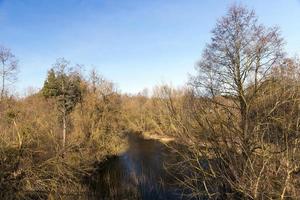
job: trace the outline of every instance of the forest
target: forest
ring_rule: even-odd
[[[0,77],[1,82],[0,113],[0,199],[50,199],[240,199],[298,199],[300,194],[300,58],[287,56],[285,49],[285,41],[278,27],[269,27],[260,23],[254,11],[244,6],[234,5],[228,9],[226,14],[217,21],[195,67],[196,73],[190,75],[189,80],[184,86],[175,88],[170,85],[159,85],[151,90],[146,90],[134,95],[121,93],[114,82],[105,78],[95,69],[85,75],[81,66],[73,63],[65,58],[58,58],[49,69],[46,79],[39,90],[30,92],[25,96],[16,96],[10,86],[17,81],[19,66],[18,57],[8,47],[0,46]],[[122,182],[114,163],[123,159],[126,152],[134,153],[129,155],[144,157],[135,152],[139,148],[146,148],[146,152],[152,152],[149,141],[156,143],[152,150],[160,159],[164,158],[161,164],[162,176],[156,174],[155,163],[146,164],[154,169],[148,173],[144,170],[144,176],[130,178],[130,181],[123,180],[128,186],[113,184],[113,173],[118,182]],[[163,180],[161,184],[156,179],[151,182],[147,174]],[[133,143],[142,139],[141,146]],[[161,151],[168,152],[167,156],[161,155]],[[106,169],[108,175],[102,176]],[[122,187],[122,191],[117,189],[113,187]],[[102,181],[97,183],[96,177]],[[151,196],[156,192],[158,196]]]

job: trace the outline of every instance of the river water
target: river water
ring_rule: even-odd
[[[89,186],[92,192],[91,199],[126,199],[131,200],[140,199],[144,200],[165,199],[175,200],[178,199],[183,199],[182,195],[183,191],[176,183],[174,178],[166,168],[166,161],[174,158],[170,150],[163,144],[155,140],[144,139],[135,134],[128,134],[129,149],[123,155],[112,157],[101,163],[95,173],[91,177]]]

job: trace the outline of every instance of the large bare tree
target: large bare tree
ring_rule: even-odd
[[[244,7],[235,5],[229,9],[227,14],[219,20],[212,32],[211,42],[206,46],[199,64],[196,68],[198,73],[191,81],[195,90],[185,95],[182,105],[178,107],[174,106],[174,102],[179,102],[178,97],[172,96],[172,92],[166,93],[169,98],[163,97],[161,101],[166,103],[165,108],[169,112],[171,124],[175,127],[174,134],[186,148],[174,148],[184,161],[179,163],[181,170],[186,172],[177,177],[185,188],[191,191],[191,196],[200,198],[219,199],[282,199],[300,196],[297,189],[299,181],[299,120],[299,82],[296,76],[298,63],[288,62],[284,57],[283,47],[284,43],[279,31],[276,27],[269,28],[259,24],[255,12]],[[286,69],[288,63],[293,70]],[[279,70],[278,76],[273,74]]]
[[[252,101],[268,76],[271,68],[280,62],[284,54],[282,49],[283,47],[283,40],[280,35],[279,29],[275,27],[268,28],[263,25],[258,23],[258,20],[254,12],[242,6],[235,5],[231,7],[226,15],[217,21],[216,27],[212,31],[212,35],[211,42],[206,47],[203,53],[202,58],[197,67],[198,75],[193,78],[193,83],[199,91],[204,92],[213,98],[217,96],[230,97],[240,114],[241,118],[240,126],[245,142],[249,135],[249,111]]]
[[[0,98],[3,99],[7,91],[7,84],[14,82],[16,80],[16,76],[18,71],[18,62],[15,56],[11,51],[11,50],[5,47],[0,45],[0,58],[1,66],[0,70],[1,82],[1,94]]]

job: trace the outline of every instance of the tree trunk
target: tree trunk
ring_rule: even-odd
[[[62,142],[63,148],[65,148],[66,140],[66,114],[64,110],[63,117],[63,142],[62,140],[63,144]]]

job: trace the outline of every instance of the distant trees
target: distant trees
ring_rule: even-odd
[[[1,65],[0,69],[1,85],[1,90],[0,97],[2,100],[7,91],[7,84],[11,83],[15,81],[18,70],[18,62],[15,56],[11,51],[11,50],[5,47],[0,45],[0,65]]]
[[[79,73],[69,66],[71,64],[63,58],[57,60],[52,69],[48,73],[47,79],[45,81],[44,85],[42,89],[42,94],[47,98],[55,98],[58,103],[58,111],[60,112],[60,116],[62,120],[63,127],[63,131],[62,135],[63,139],[62,143],[64,147],[66,142],[67,121],[67,117],[71,111],[75,108],[76,105],[82,98],[81,78]]]
[[[96,160],[102,160],[106,151],[112,154],[121,150],[126,143],[120,143],[124,125],[123,114],[121,109],[122,103],[122,97],[118,92],[114,83],[105,78],[94,69],[89,74],[84,83],[85,87],[85,91],[82,97],[82,101],[71,114],[70,117],[73,123],[73,139],[76,134],[77,140],[81,140],[85,146],[89,146],[84,151]]]
[[[115,117],[117,117],[120,110],[120,101],[114,85],[112,82],[107,80],[102,76],[94,69],[90,73],[88,79],[88,85],[86,94],[84,97],[84,102],[82,105],[83,114],[82,112],[80,116],[77,116],[78,124],[80,124],[82,130],[88,140],[92,137],[97,137],[104,134],[109,132],[113,133],[114,131],[112,127],[117,124]]]

